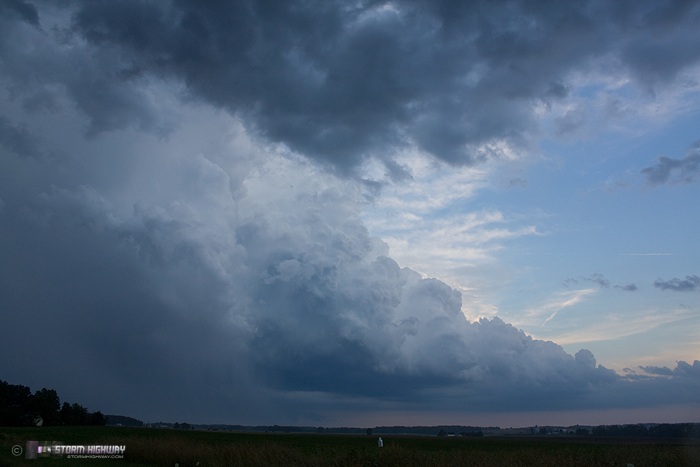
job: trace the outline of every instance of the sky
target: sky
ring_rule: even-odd
[[[426,425],[447,424],[512,426],[700,421],[700,209],[700,1],[456,2],[447,0],[266,2],[260,1],[6,1],[0,2],[0,379],[16,384],[56,389],[62,398],[106,413],[169,422],[333,426]]]

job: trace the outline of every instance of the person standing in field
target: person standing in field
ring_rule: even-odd
[[[383,441],[381,437],[379,437],[378,440],[378,447],[381,448],[383,447]]]

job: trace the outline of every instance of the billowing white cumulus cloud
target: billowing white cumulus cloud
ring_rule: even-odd
[[[378,194],[356,171],[370,155],[379,158],[395,181],[411,175],[393,159],[393,149],[411,144],[444,160],[466,164],[500,155],[484,152],[483,143],[501,139],[525,145],[524,131],[533,125],[531,101],[563,98],[568,91],[562,80],[579,59],[608,51],[595,40],[581,53],[583,39],[593,38],[591,18],[602,5],[574,11],[515,3],[503,11],[483,4],[483,16],[446,4],[367,4],[352,8],[326,1],[307,9],[298,5],[245,2],[86,2],[67,9],[15,0],[0,6],[0,103],[0,377],[15,383],[52,387],[89,406],[143,417],[199,421],[294,422],[326,419],[328,413],[393,409],[506,411],[622,407],[645,403],[648,393],[664,390],[680,403],[693,402],[700,380],[684,361],[664,379],[626,379],[599,365],[587,349],[572,356],[555,343],[535,340],[497,318],[470,322],[463,315],[461,294],[447,284],[396,264],[383,240],[370,236],[362,220],[362,207]],[[649,85],[672,78],[697,56],[672,60],[664,73],[649,74]],[[621,55],[632,71],[644,65],[635,59],[634,46],[645,34],[636,34]],[[548,51],[533,63],[508,57],[517,43],[521,54]],[[552,45],[546,40],[553,28],[566,36]],[[687,34],[673,30],[666,37],[669,45]],[[502,13],[523,23],[501,23]],[[522,42],[528,27],[540,31]],[[638,14],[650,20],[651,7]]]

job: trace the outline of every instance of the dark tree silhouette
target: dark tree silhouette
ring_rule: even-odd
[[[106,418],[100,411],[96,411],[90,415],[90,425],[97,426],[102,426],[106,424]]]
[[[4,381],[0,381],[0,426],[19,426],[28,424],[27,415],[27,410],[31,403],[32,397],[31,392],[29,387],[18,385],[11,385]]]
[[[44,425],[51,426],[60,424],[59,409],[60,411],[60,399],[56,391],[51,389],[43,388],[41,390],[37,390],[34,394],[31,406],[35,415],[39,415],[42,419]]]
[[[64,425],[89,425],[90,419],[87,409],[76,403],[71,405],[66,402],[61,406],[60,415]]]
[[[32,394],[29,387],[20,385],[12,385],[0,379],[0,426],[30,426],[34,424],[37,417],[41,417],[42,425],[105,425],[106,417],[100,412],[91,413],[84,407],[76,403],[72,404],[65,402],[61,405],[59,396],[55,390],[43,388]]]

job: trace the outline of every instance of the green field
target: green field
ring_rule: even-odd
[[[346,435],[216,432],[116,427],[43,427],[39,428],[0,428],[0,467],[20,465],[37,466],[45,465],[58,466],[145,466],[150,465],[173,466],[329,466],[627,466],[700,466],[700,444],[698,440],[600,439],[564,437],[512,438],[484,438],[383,436],[384,448],[377,448],[377,436]],[[66,444],[117,444],[126,446],[125,459],[91,459],[44,458],[33,460],[12,456],[12,447],[18,445],[24,448],[27,440],[60,441]]]

